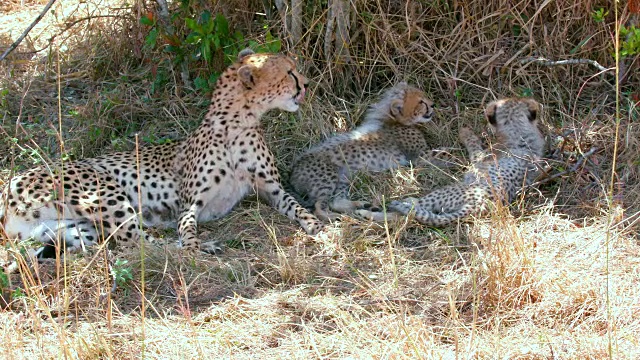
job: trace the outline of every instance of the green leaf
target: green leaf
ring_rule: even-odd
[[[210,42],[208,41],[204,41],[202,45],[202,50],[201,48],[203,59],[204,57],[205,62],[209,63],[211,59],[211,53]]]
[[[157,28],[153,28],[146,37],[145,40],[145,46],[152,48],[156,46],[158,34],[158,30]]]
[[[179,54],[179,52],[180,54],[182,49],[180,47],[172,45],[168,45],[165,49],[164,51],[167,52]]]
[[[9,279],[7,273],[6,275],[3,269],[0,269],[0,289],[3,289],[8,287],[9,285]]]
[[[218,13],[216,16],[216,28],[217,32],[221,37],[225,38],[229,37],[229,27],[227,19],[226,19],[222,13]]]
[[[186,43],[191,44],[197,44],[201,39],[200,33],[196,32],[191,32],[187,37],[185,40]]]
[[[211,20],[211,13],[207,10],[206,10],[201,14],[200,19],[200,24],[204,25],[209,23]]]
[[[154,21],[145,15],[141,17],[139,21],[141,25],[152,26],[154,25]]]
[[[193,31],[202,33],[202,29],[201,26],[199,26],[195,20],[190,18],[186,18],[185,21],[186,25],[189,29]]]
[[[194,84],[197,90],[208,90],[209,84],[207,80],[199,76],[198,77],[194,79]]]
[[[234,35],[233,36],[236,42],[240,43],[240,44],[244,43],[244,38],[243,34],[239,31],[235,31]]]
[[[208,81],[210,86],[213,86],[219,77],[221,75],[218,73],[212,73],[209,77]]]
[[[266,38],[266,44],[268,51],[272,53],[276,53],[280,51],[282,45],[282,41],[279,39],[274,38],[270,31],[267,31],[265,38]]]

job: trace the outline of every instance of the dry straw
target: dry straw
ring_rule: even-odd
[[[311,79],[311,96],[298,115],[269,114],[264,121],[265,132],[284,175],[294,155],[326,136],[356,126],[371,99],[384,88],[403,80],[420,86],[437,103],[438,119],[424,130],[433,146],[445,149],[455,165],[466,163],[455,134],[462,123],[491,138],[481,113],[484,105],[497,97],[531,95],[544,105],[543,126],[549,142],[544,178],[512,206],[498,206],[489,216],[435,230],[410,223],[378,225],[348,217],[312,238],[264,204],[249,198],[227,218],[200,227],[203,236],[227,241],[225,255],[187,257],[174,248],[175,233],[151,231],[161,241],[140,251],[101,248],[54,263],[25,263],[15,242],[3,238],[3,257],[18,256],[19,268],[1,294],[8,306],[0,314],[0,357],[17,359],[50,358],[237,358],[630,359],[640,358],[640,247],[638,243],[639,147],[638,54],[615,62],[616,24],[637,26],[639,15],[630,13],[625,3],[590,1],[336,1],[305,3],[302,33],[292,42],[277,11],[265,12],[262,2],[193,2],[193,11],[221,11],[249,38],[264,41],[264,25],[285,41],[285,49],[299,55],[301,68]],[[16,50],[1,63],[0,102],[0,181],[6,181],[16,170],[60,158],[78,158],[135,147],[135,132],[139,139],[182,138],[195,127],[206,108],[206,99],[186,86],[180,69],[169,68],[166,83],[153,93],[150,89],[168,53],[142,51],[147,28],[139,24],[140,15],[155,11],[155,2],[81,1],[59,0]],[[382,202],[405,195],[415,196],[460,176],[461,166],[403,169],[374,176],[360,174],[353,180],[352,197]],[[10,1],[0,7],[0,51],[12,43],[47,3]],[[335,47],[348,25],[348,57]],[[329,32],[327,16],[332,15],[342,33]]]

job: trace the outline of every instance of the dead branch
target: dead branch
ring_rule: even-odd
[[[48,48],[53,42],[57,37],[63,34],[70,29],[81,22],[101,18],[120,18],[120,15],[93,15],[77,19],[65,25],[64,29],[51,36],[47,41],[47,45],[46,45],[41,48],[36,50],[31,51],[27,52],[35,54],[40,52]]]
[[[158,12],[159,18],[166,32],[169,36],[173,36],[175,34],[174,29],[171,23],[168,6],[166,0],[156,0],[159,8]],[[188,67],[187,62],[180,62],[180,75],[184,85],[191,88],[191,83],[189,75]]]
[[[585,153],[568,169],[552,175],[542,179],[530,185],[531,187],[536,186],[549,182],[554,179],[558,178],[571,173],[577,172],[582,165],[586,159],[601,149],[597,147],[593,147]]]
[[[24,39],[37,23],[39,23],[44,16],[49,10],[56,0],[49,0],[49,1],[44,8],[34,20],[21,35],[17,40],[10,45],[0,57],[0,61],[6,58],[11,52],[17,48],[17,47]]]
[[[335,53],[341,63],[351,63],[350,46],[350,24],[351,10],[349,1],[343,0],[331,0],[328,4],[328,10],[327,25],[324,38],[324,46],[325,56],[329,62],[333,57],[332,49],[335,49]]]
[[[294,46],[299,43],[302,37],[302,12],[304,1],[298,0],[291,0],[291,16],[290,29],[291,41]]]
[[[334,29],[335,17],[336,16],[332,2],[329,2],[328,7],[325,35],[324,36],[324,55],[329,63],[331,59],[333,34]]]
[[[350,27],[351,9],[349,1],[341,0],[337,0],[338,8],[338,13],[336,19],[337,28],[336,39],[336,48],[340,56],[341,62],[347,63],[351,63],[350,46]]]
[[[302,13],[304,2],[299,0],[275,0],[275,4],[289,38],[289,45],[294,46],[301,40],[302,34]]]
[[[589,59],[573,59],[553,61],[542,57],[527,57],[520,60],[520,64],[525,64],[533,62],[541,63],[545,66],[556,66],[578,64],[588,64],[593,66],[597,68],[603,72],[608,72],[609,70],[613,70],[613,68],[606,68],[598,63],[599,62]]]

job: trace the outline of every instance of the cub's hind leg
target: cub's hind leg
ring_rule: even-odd
[[[466,185],[456,184],[437,189],[425,196],[419,199],[414,199],[397,201],[393,201],[389,206],[392,211],[396,211],[406,215],[413,209],[415,210],[415,220],[423,224],[430,226],[443,226],[465,218],[472,214],[482,210],[484,201],[487,195],[485,190],[480,186]]]
[[[330,212],[330,200],[336,192],[339,182],[339,167],[335,165],[328,159],[322,158],[318,159],[311,157],[302,157],[293,167],[289,181],[295,193],[307,197],[313,204],[313,212],[321,221],[331,221],[337,219],[340,215]]]
[[[363,201],[356,201],[350,200],[349,192],[350,184],[346,169],[341,169],[338,176],[337,185],[334,191],[333,199],[329,205],[330,209],[339,213],[354,213],[357,209],[370,207],[370,203]]]

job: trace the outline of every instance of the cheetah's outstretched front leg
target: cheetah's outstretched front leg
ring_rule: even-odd
[[[483,149],[481,140],[479,138],[472,130],[467,127],[461,127],[459,130],[459,137],[460,141],[464,144],[469,155],[470,163],[477,163],[483,160],[482,159],[488,155],[486,151]]]
[[[323,224],[314,215],[310,213],[303,207],[289,194],[282,187],[277,177],[266,176],[263,180],[257,182],[259,195],[266,200],[280,213],[288,217],[289,219],[297,221],[308,234],[315,235],[323,229]],[[260,172],[259,176],[261,178],[260,174],[265,174]]]
[[[262,171],[258,171],[256,179],[256,185],[259,195],[270,203],[278,212],[299,223],[307,234],[314,235],[321,231],[324,228],[322,222],[298,203],[295,198],[285,191],[281,185],[278,172],[275,170],[268,173]]]

